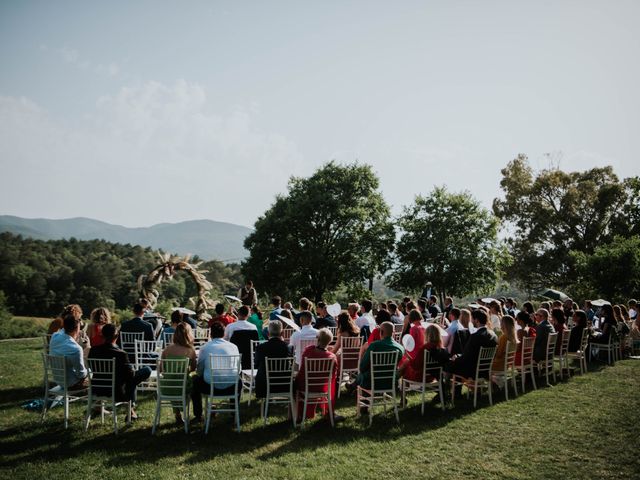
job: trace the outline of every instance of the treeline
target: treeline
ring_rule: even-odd
[[[528,299],[547,287],[560,289],[577,299],[602,297],[617,302],[637,296],[640,290],[640,176],[620,180],[610,166],[578,172],[565,172],[556,167],[534,171],[525,155],[519,155],[501,171],[502,196],[495,199],[492,210],[484,208],[470,192],[451,192],[445,187],[437,187],[425,196],[420,195],[396,217],[392,216],[379,187],[379,180],[371,166],[363,164],[339,165],[331,161],[306,178],[291,177],[287,194],[277,196],[273,204],[255,223],[254,230],[244,242],[249,255],[242,267],[243,272],[267,292],[293,298],[305,295],[315,300],[335,298],[336,291],[356,292],[368,283],[371,291],[374,278],[385,276],[387,284],[396,290],[419,295],[430,282],[441,295],[460,297],[471,295],[489,295],[505,282],[526,292]]]
[[[127,244],[117,244],[101,240],[81,241],[73,238],[66,240],[41,241],[7,233],[0,233],[0,291],[4,292],[5,304],[14,315],[53,316],[60,312],[64,306],[70,303],[79,303],[86,313],[98,306],[107,306],[113,311],[120,309],[128,310],[139,294],[136,289],[136,281],[141,274],[146,274],[159,263],[157,252],[150,248]],[[238,265],[226,265],[218,261],[207,261],[200,267],[210,271],[206,274],[213,287],[212,296],[233,290],[242,283]],[[196,295],[196,288],[188,278],[178,272],[173,279],[162,285],[162,301],[164,305],[187,305],[190,298]]]

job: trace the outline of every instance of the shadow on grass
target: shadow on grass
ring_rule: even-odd
[[[23,402],[43,397],[43,386],[31,386],[29,387],[14,388],[4,389],[0,391],[0,411],[14,408],[18,405],[22,404]]]
[[[400,411],[400,424],[396,423],[391,410],[384,414],[382,407],[376,408],[372,426],[368,428],[368,416],[355,417],[355,398],[343,397],[338,402],[337,409],[343,413],[349,408],[347,419],[333,429],[326,418],[307,420],[304,429],[293,429],[291,421],[284,418],[284,409],[278,410],[278,416],[271,418],[266,426],[262,423],[257,406],[241,406],[241,419],[249,419],[240,435],[235,431],[231,415],[221,415],[213,420],[209,434],[205,437],[203,424],[193,425],[190,435],[167,421],[167,413],[163,410],[163,419],[157,435],[152,437],[150,430],[151,418],[144,418],[144,428],[126,425],[121,414],[119,418],[120,431],[117,436],[113,434],[109,416],[105,420],[105,426],[100,426],[99,419],[93,419],[88,434],[81,430],[81,415],[79,411],[73,412],[70,429],[64,430],[59,409],[54,419],[39,423],[39,412],[33,412],[32,420],[23,425],[0,431],[0,450],[5,458],[0,463],[4,467],[15,467],[26,462],[46,462],[58,460],[62,454],[67,459],[93,452],[97,456],[109,451],[105,466],[115,467],[150,464],[169,457],[187,455],[192,463],[206,462],[218,455],[252,452],[269,445],[281,445],[267,453],[256,456],[259,461],[285,454],[317,449],[332,445],[345,445],[357,439],[388,440],[415,435],[440,428],[452,421],[474,412],[472,401],[457,399],[455,409],[442,410],[434,405],[427,404],[424,417],[420,414],[420,403]],[[479,403],[479,409],[489,405],[485,395]],[[150,412],[149,404],[153,401],[147,397],[145,412]]]
[[[368,416],[355,417],[355,398],[343,396],[336,405],[340,414],[348,413],[345,421],[332,428],[326,419],[309,420],[303,429],[293,429],[290,421],[286,420],[282,409],[264,425],[260,417],[258,406],[254,402],[250,407],[244,402],[241,407],[242,433],[235,432],[231,415],[222,415],[214,419],[209,434],[205,437],[203,424],[193,425],[190,435],[166,420],[169,414],[165,409],[157,436],[151,436],[153,400],[149,395],[141,401],[141,409],[144,413],[143,425],[126,426],[123,416],[119,417],[120,431],[117,436],[112,433],[110,417],[105,418],[105,426],[100,426],[99,419],[93,419],[88,433],[83,432],[80,409],[76,409],[72,415],[72,423],[67,431],[63,427],[60,411],[50,413],[54,417],[41,424],[38,411],[19,426],[13,426],[0,432],[0,449],[3,453],[1,467],[16,467],[27,462],[54,462],[62,457],[69,459],[90,453],[94,456],[105,458],[105,466],[113,467],[152,464],[167,458],[185,456],[193,463],[206,462],[219,455],[253,452],[268,446],[276,446],[255,456],[257,460],[264,461],[286,454],[346,445],[356,440],[392,441],[400,437],[408,437],[439,429],[452,422],[489,406],[486,394],[479,397],[478,409],[474,409],[472,398],[456,397],[455,408],[448,408],[443,413],[438,404],[427,403],[424,417],[420,412],[419,396],[413,395],[409,408],[400,410],[400,424],[396,423],[392,413],[383,414],[382,407],[376,408],[372,426],[368,427]],[[32,398],[40,390],[36,387],[4,391],[0,409],[7,409],[9,398]],[[589,372],[602,370],[607,364],[590,363]],[[503,391],[494,395],[494,405],[505,402]],[[566,378],[562,381],[558,378],[557,385],[567,382]],[[527,393],[532,392],[532,386],[527,384]]]

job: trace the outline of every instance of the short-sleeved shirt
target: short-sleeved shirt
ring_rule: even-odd
[[[233,386],[237,381],[237,377],[213,372],[211,372],[209,359],[209,355],[220,356],[240,355],[237,346],[221,338],[216,338],[211,340],[201,347],[198,358],[197,371],[198,375],[202,377],[206,383],[211,384],[212,376],[215,383],[215,388],[222,389]]]

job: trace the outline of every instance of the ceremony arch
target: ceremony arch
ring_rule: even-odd
[[[158,301],[159,293],[158,288],[161,283],[172,278],[177,271],[184,271],[191,277],[197,286],[198,294],[195,301],[195,309],[198,320],[205,321],[207,317],[207,309],[211,309],[215,307],[215,303],[210,297],[211,284],[204,275],[208,270],[200,270],[199,266],[204,262],[190,263],[191,254],[184,257],[174,256],[167,253],[159,253],[161,264],[156,267],[146,275],[140,275],[137,282],[137,287],[142,297],[148,300],[153,309]]]

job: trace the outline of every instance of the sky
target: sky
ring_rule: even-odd
[[[0,213],[31,218],[88,217],[131,227],[207,218],[251,227],[278,195],[286,192],[290,176],[308,176],[328,161],[369,163],[378,174],[383,195],[396,216],[419,195],[427,195],[436,186],[446,185],[452,191],[468,190],[488,209],[499,192],[500,170],[520,153],[527,154],[535,170],[555,165],[570,171],[612,164],[620,178],[640,174],[640,28],[640,2],[636,1],[336,1],[135,1],[0,1],[0,124]]]

